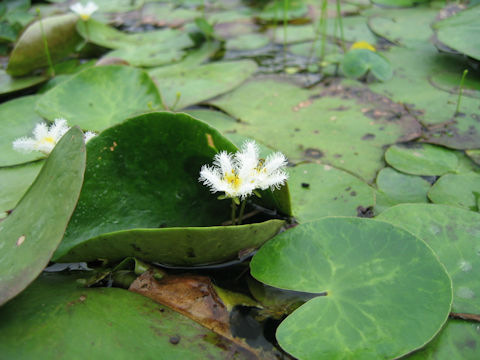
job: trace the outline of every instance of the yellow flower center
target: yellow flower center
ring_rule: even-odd
[[[85,14],[81,14],[79,15],[82,20],[85,21],[89,20],[90,16],[91,15]]]
[[[239,188],[241,184],[241,180],[236,173],[232,170],[231,173],[226,173],[224,176],[223,180],[228,182],[228,183],[232,185],[232,186],[235,190]]]
[[[52,137],[44,137],[41,141],[41,142],[46,143],[56,144],[55,143],[55,139]]]
[[[365,41],[358,41],[360,42],[355,42],[351,47],[351,49],[366,49],[371,51],[376,52],[376,48],[372,45],[369,43]]]

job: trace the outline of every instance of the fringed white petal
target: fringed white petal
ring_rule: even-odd
[[[37,141],[43,138],[47,137],[49,132],[48,127],[46,123],[42,122],[42,123],[37,124],[34,129],[33,132],[34,137]]]
[[[54,123],[50,128],[48,132],[48,135],[56,141],[54,142],[58,142],[65,133],[70,129],[67,124],[66,120],[62,118],[57,118],[59,119],[55,119]]]
[[[267,174],[271,174],[279,169],[284,168],[287,164],[287,160],[284,154],[278,152],[268,156],[265,162],[264,167],[266,171]]]
[[[31,138],[23,137],[17,139],[13,141],[13,149],[20,152],[27,153],[38,150],[36,148],[36,140],[35,140]]]
[[[233,170],[234,172],[234,165],[232,159],[232,155],[227,153],[225,150],[214,156],[214,165],[219,168],[220,168],[220,170],[223,175],[232,173]]]

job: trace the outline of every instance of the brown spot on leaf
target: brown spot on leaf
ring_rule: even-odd
[[[21,245],[22,245],[26,238],[26,236],[24,235],[22,235],[17,239],[16,244],[17,247]]]
[[[323,152],[318,149],[312,148],[307,148],[304,153],[306,157],[314,158],[316,159],[321,158],[324,156]]]
[[[217,150],[214,144],[213,138],[212,138],[211,134],[207,133],[204,135],[206,135],[207,141],[208,146],[215,150]]]
[[[357,207],[357,217],[366,218],[372,218],[374,217],[374,213],[372,205],[365,208],[361,205]]]
[[[365,134],[361,139],[364,140],[371,140],[375,138],[375,135],[370,133]]]

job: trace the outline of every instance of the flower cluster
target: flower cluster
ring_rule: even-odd
[[[90,1],[85,5],[83,5],[83,4],[79,2],[74,4],[75,5],[70,6],[70,10],[80,16],[80,17],[83,21],[87,21],[91,16],[94,12],[98,10],[98,7],[94,2]]]
[[[241,198],[242,200],[249,196],[257,189],[264,190],[268,188],[274,189],[279,188],[286,182],[288,176],[284,169],[287,164],[287,159],[282,153],[278,152],[270,155],[265,159],[259,159],[259,151],[258,147],[254,141],[247,141],[237,153],[233,155],[223,151],[216,155],[215,154],[213,166],[205,165],[201,168],[199,180],[205,185],[209,186],[212,192],[225,192],[225,197],[232,198]]]
[[[18,151],[23,152],[39,151],[47,155],[51,152],[57,143],[70,128],[67,125],[67,120],[60,118],[55,120],[54,122],[49,128],[46,123],[40,123],[36,125],[33,131],[34,138],[24,137],[16,139],[13,143],[13,148]],[[84,134],[85,142],[87,142],[93,137],[97,135],[93,132],[88,131]]]

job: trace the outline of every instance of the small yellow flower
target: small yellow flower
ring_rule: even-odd
[[[376,48],[372,45],[369,43],[365,41],[360,41],[353,43],[353,44],[350,49],[365,49],[369,50],[373,52],[376,52]]]

